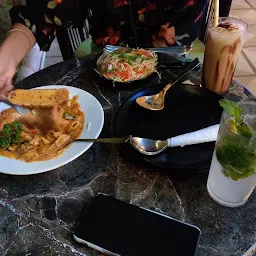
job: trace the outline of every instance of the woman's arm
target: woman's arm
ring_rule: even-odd
[[[29,29],[25,26],[22,24],[16,23],[9,32],[7,37],[0,47],[0,50],[12,57],[13,61],[18,65],[28,52],[34,45],[36,42],[35,36],[33,34],[30,29]]]
[[[12,83],[12,79],[16,71],[18,65],[26,55],[36,42],[35,38],[32,32],[25,26],[21,24],[17,23],[13,27],[11,31],[9,32],[7,37],[1,45],[0,48],[0,99],[5,98],[7,93],[13,88]]]
[[[23,5],[14,3],[14,7],[10,10],[11,19],[13,26],[7,35],[5,40],[0,47],[0,99],[5,98],[8,93],[13,87],[12,80],[18,65],[26,55],[36,42],[40,45],[41,49],[48,50],[55,35],[54,36],[56,25],[51,20],[47,20],[45,13],[48,0],[39,0],[27,2],[27,5]]]

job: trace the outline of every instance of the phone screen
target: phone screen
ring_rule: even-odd
[[[84,215],[81,217],[79,226],[74,235],[76,241],[84,243],[93,248],[101,251],[110,255],[135,256],[163,256],[172,255],[170,256],[183,255],[189,256],[195,255],[197,245],[200,234],[200,230],[194,226],[180,222],[167,216],[158,214],[154,212],[129,204],[102,194],[100,194],[95,197]]]

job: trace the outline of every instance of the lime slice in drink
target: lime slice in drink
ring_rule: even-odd
[[[235,122],[235,120],[231,118],[227,120],[227,123],[233,133],[237,134],[237,128]]]

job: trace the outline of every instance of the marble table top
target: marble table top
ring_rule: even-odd
[[[24,176],[11,176],[0,173],[0,255],[45,255],[49,256],[62,255],[101,255],[95,251],[75,242],[72,236],[75,224],[83,208],[99,191],[129,203],[151,209],[197,226],[202,230],[198,248],[197,255],[223,256],[227,255],[238,256],[242,255],[250,248],[248,255],[252,254],[255,249],[253,245],[256,240],[256,195],[255,190],[244,206],[232,209],[223,207],[215,203],[208,195],[206,188],[207,172],[187,176],[177,177],[168,172],[164,172],[152,166],[146,166],[142,163],[132,162],[120,153],[119,147],[115,145],[99,144],[94,144],[88,151],[72,162],[55,170],[36,175]],[[78,87],[88,91],[98,99],[104,108],[105,116],[105,122],[101,137],[113,136],[112,122],[116,111],[121,102],[136,90],[121,90],[103,87],[96,83],[92,86],[86,83],[90,74],[91,59],[74,59],[50,67],[35,74],[15,85],[20,88],[32,88],[40,85],[63,84]],[[249,98],[254,100],[253,96],[242,86],[235,82],[226,96],[236,100]],[[200,83],[200,70],[184,78],[184,80],[190,79],[195,85]],[[166,76],[173,75],[170,71]]]

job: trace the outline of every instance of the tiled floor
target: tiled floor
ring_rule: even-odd
[[[248,23],[249,27],[245,36],[245,41],[241,56],[240,56],[234,76],[234,78],[240,82],[245,85],[256,95],[256,0],[233,0],[231,9],[230,16],[239,18],[243,20]],[[50,50],[46,56],[45,67],[50,66],[63,60],[59,48],[57,40],[54,40]]]
[[[242,19],[243,20],[248,23],[249,26],[245,36],[245,41],[241,56],[238,62],[236,70],[234,76],[234,78],[240,82],[245,85],[256,95],[256,0],[233,0],[230,16]]]
[[[56,38],[51,45],[50,49],[46,54],[45,63],[45,67],[47,67],[60,62],[63,61],[63,60],[60,49]]]

